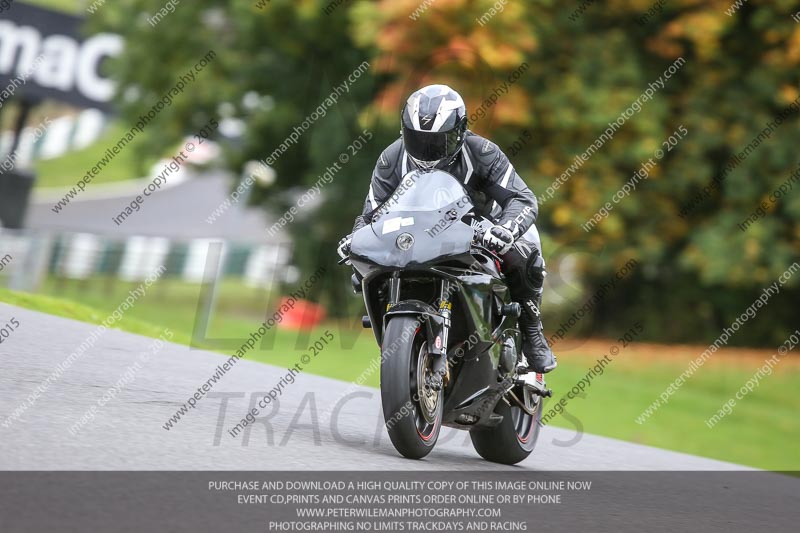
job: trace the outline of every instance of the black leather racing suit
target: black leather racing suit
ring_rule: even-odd
[[[515,170],[507,157],[496,144],[468,130],[461,152],[450,164],[436,167],[451,174],[462,182],[478,212],[501,225],[511,221],[518,223],[519,237],[510,251],[503,256],[503,270],[513,301],[523,302],[541,296],[544,278],[544,266],[539,235],[535,223],[538,213],[538,204],[535,196]],[[402,139],[398,139],[383,151],[376,165],[362,214],[356,220],[353,232],[367,224],[371,213],[393,193],[406,173],[417,168],[404,149]]]

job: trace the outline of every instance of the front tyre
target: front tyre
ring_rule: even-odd
[[[486,460],[493,462],[509,465],[517,464],[527,458],[532,452],[535,447],[539,434],[543,400],[539,397],[535,404],[534,415],[530,415],[514,404],[510,406],[504,401],[499,401],[495,409],[495,413],[503,416],[503,420],[496,426],[489,428],[471,430],[470,435],[475,450]],[[527,397],[528,406],[532,405],[530,391],[522,391]]]
[[[443,404],[442,391],[430,391],[425,388],[425,381],[432,371],[433,358],[427,354],[426,339],[418,319],[414,317],[401,315],[390,318],[385,331],[381,352],[381,394],[384,417],[389,436],[396,450],[406,458],[419,459],[428,455],[436,443],[441,427]]]

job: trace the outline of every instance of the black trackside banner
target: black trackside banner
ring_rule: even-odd
[[[119,54],[123,48],[123,39],[118,35],[105,33],[85,35],[81,32],[82,18],[68,15],[25,4],[15,2],[0,14],[0,107],[12,98],[24,95],[58,100],[80,107],[89,107],[106,110],[115,92],[115,84],[104,75],[103,63],[108,58]]]

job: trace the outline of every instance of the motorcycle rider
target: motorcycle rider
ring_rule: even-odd
[[[503,258],[502,269],[513,300],[522,307],[519,323],[523,339],[523,357],[517,368],[521,375],[529,372],[546,373],[556,368],[557,361],[544,336],[540,313],[545,272],[539,235],[535,223],[539,211],[536,197],[517,173],[507,157],[496,144],[468,130],[466,106],[458,93],[446,85],[430,85],[416,91],[408,99],[402,112],[402,136],[384,150],[376,164],[362,214],[356,218],[353,233],[368,223],[371,215],[395,190],[408,171],[438,169],[450,173],[462,183],[479,212],[495,223],[482,237],[482,244]],[[339,242],[338,253],[345,259],[350,251],[352,233]]]

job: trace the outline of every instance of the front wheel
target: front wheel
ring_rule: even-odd
[[[489,461],[510,465],[516,464],[527,458],[532,452],[537,442],[540,428],[539,424],[542,414],[542,399],[538,397],[534,405],[530,391],[523,390],[518,392],[526,396],[525,400],[528,406],[535,407],[533,415],[527,413],[515,404],[508,405],[505,401],[498,402],[495,413],[502,416],[503,420],[496,426],[489,428],[471,430],[470,435],[474,447],[481,457]]]
[[[381,393],[384,418],[391,441],[398,452],[406,458],[419,459],[429,454],[437,441],[441,425],[443,406],[443,392],[427,390],[425,384],[432,371],[433,358],[427,353],[426,339],[418,319],[410,316],[396,316],[389,320],[384,334],[381,352]]]

